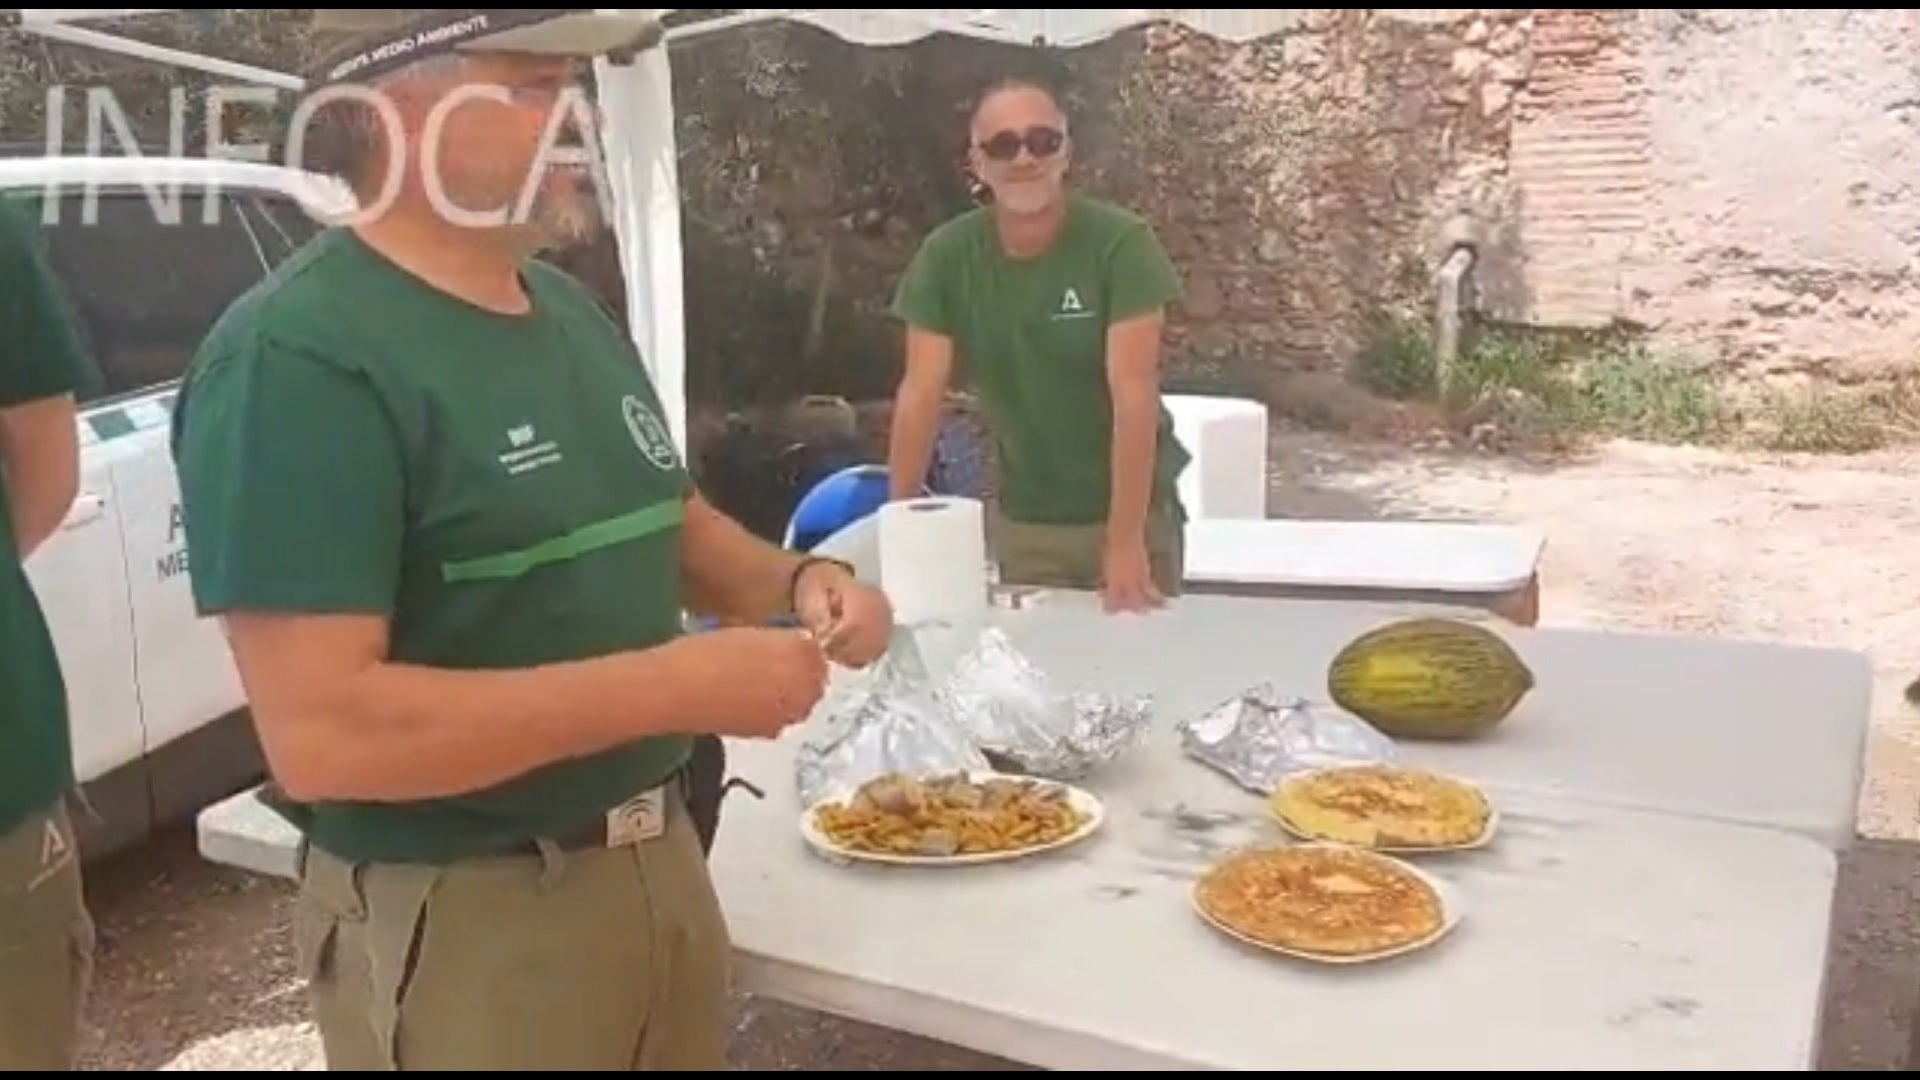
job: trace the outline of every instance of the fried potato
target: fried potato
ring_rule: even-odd
[[[905,856],[934,857],[1011,852],[1043,846],[1072,835],[1089,821],[1088,815],[1072,806],[1063,787],[1041,781],[998,777],[978,783],[961,774],[923,780],[892,773],[864,784],[845,803],[829,803],[814,810],[813,824],[831,843],[845,850]]]

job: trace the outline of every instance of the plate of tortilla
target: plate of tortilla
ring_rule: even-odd
[[[1250,946],[1297,958],[1332,964],[1355,964],[1387,959],[1429,947],[1448,934],[1463,917],[1458,895],[1445,882],[1396,858],[1348,845],[1312,843],[1257,847],[1233,853],[1209,868],[1196,882],[1190,896],[1197,912],[1211,927]]]
[[[1284,829],[1300,839],[1341,843],[1383,852],[1402,853],[1467,850],[1486,845],[1498,831],[1498,810],[1484,791],[1468,781],[1436,772],[1399,765],[1371,764],[1316,769],[1285,778],[1269,798],[1270,811]]]
[[[989,772],[919,777],[893,773],[873,778],[845,796],[826,798],[802,814],[801,831],[810,846],[832,858],[917,866],[971,865],[1032,856],[1083,840],[1101,827],[1106,813],[1100,800],[1082,789],[1055,781]]]

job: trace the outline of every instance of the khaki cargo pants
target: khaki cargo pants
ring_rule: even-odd
[[[723,1071],[731,1025],[728,970],[732,949],[699,842],[676,782],[664,786],[665,831],[628,845],[563,851],[544,842],[539,852],[477,859],[447,867],[393,864],[351,865],[318,848],[307,849],[293,922],[297,953],[331,1071]]]
[[[1105,525],[1059,525],[1016,522],[995,509],[989,516],[988,543],[990,554],[998,565],[1001,584],[1098,591],[1103,574]],[[1161,502],[1148,512],[1147,539],[1150,571],[1158,589],[1168,598],[1181,595],[1184,575],[1184,518],[1177,504]]]
[[[70,817],[63,804],[0,836],[0,1072],[71,1071],[74,1067],[82,1007],[93,969],[95,928],[84,903],[80,859]]]

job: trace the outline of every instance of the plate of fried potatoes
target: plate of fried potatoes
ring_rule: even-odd
[[[1098,798],[1076,787],[1050,780],[984,772],[917,777],[894,773],[870,779],[849,794],[823,800],[802,814],[801,831],[808,843],[823,854],[837,858],[902,865],[931,866],[972,865],[1032,856],[1072,844],[1094,833],[1104,821],[1105,810]]]

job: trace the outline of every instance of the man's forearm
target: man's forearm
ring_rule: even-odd
[[[803,556],[764,541],[713,508],[700,497],[688,499],[683,550],[683,575],[691,607],[700,613],[740,622],[760,623],[791,612],[792,577]]]
[[[1110,465],[1111,485],[1107,538],[1110,543],[1143,543],[1152,490],[1160,405],[1158,368],[1163,314],[1156,310],[1115,323],[1107,332],[1107,371],[1113,411],[1113,434]]]
[[[1129,542],[1143,541],[1152,492],[1153,468],[1156,451],[1158,411],[1151,399],[1141,401],[1122,396],[1115,400],[1108,533],[1110,539]]]
[[[38,491],[12,470],[0,465],[0,470],[10,496],[7,507],[18,556],[23,561],[32,556],[58,529],[72,503],[74,493],[70,488],[50,495]]]
[[[943,391],[939,385],[917,385],[909,381],[897,392],[890,430],[888,470],[890,499],[916,498],[922,490],[937,434]]]
[[[279,783],[291,798],[303,801],[412,801],[469,793],[508,781],[544,765],[589,754],[644,736],[673,733],[707,703],[699,688],[710,677],[687,666],[687,650],[672,644],[655,649],[523,670],[458,671],[394,664],[375,664],[297,712],[257,701],[262,741]]]
[[[69,395],[56,395],[0,411],[0,476],[4,476],[7,508],[18,555],[23,560],[30,556],[57,531],[73,503],[79,486],[78,440],[73,401]]]
[[[951,337],[914,326],[908,326],[903,377],[896,392],[889,439],[889,497],[894,500],[917,497],[922,491],[937,432],[942,406],[951,375],[954,351]]]

